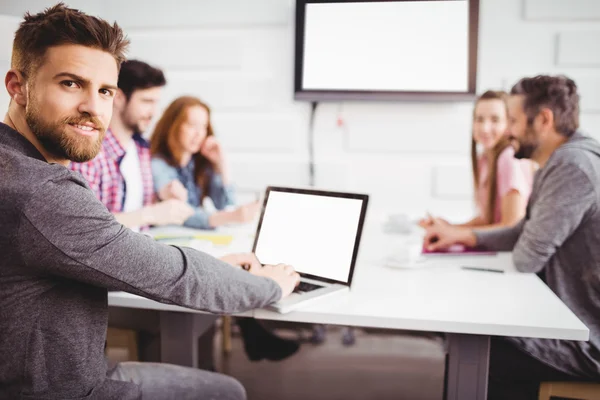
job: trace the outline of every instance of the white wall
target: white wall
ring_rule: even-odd
[[[132,40],[131,55],[164,68],[169,82],[163,104],[182,94],[196,94],[213,106],[216,132],[228,151],[232,171],[241,188],[258,189],[267,184],[307,185],[308,181],[307,151],[308,105],[292,101],[294,1],[290,0],[176,0],[169,1],[129,0],[81,1],[70,1],[72,6],[120,23]],[[468,103],[324,103],[319,106],[316,122],[317,185],[322,187],[369,192],[375,205],[392,208],[401,201],[435,210],[443,203],[466,209],[472,204],[468,154],[472,106]],[[565,73],[574,78],[582,90],[582,127],[600,139],[600,50],[600,0],[481,0],[480,11],[479,66],[478,89],[508,88],[521,76],[542,73]],[[38,11],[54,2],[41,0],[23,0],[0,5],[0,14],[21,15],[25,10]],[[342,117],[345,125],[337,127],[338,117]]]
[[[6,72],[10,68],[10,64],[12,51],[12,40],[20,22],[20,18],[8,15],[0,15],[0,41],[0,71]],[[3,86],[0,90],[0,114],[7,109],[10,101],[10,97]]]

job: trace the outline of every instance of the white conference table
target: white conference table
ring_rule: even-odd
[[[335,298],[318,300],[294,312],[282,314],[263,309],[250,311],[240,315],[260,319],[379,328],[446,333],[448,345],[448,362],[446,374],[446,399],[486,399],[489,362],[490,336],[506,336],[588,341],[590,331],[535,274],[523,274],[515,271],[508,252],[490,256],[430,256],[416,268],[392,268],[384,266],[384,256],[395,246],[400,246],[408,239],[400,235],[386,235],[374,224],[366,225],[351,292]],[[161,310],[161,356],[165,362],[194,365],[194,351],[198,336],[214,322],[216,316],[181,307],[163,304],[123,292],[111,292],[109,296],[109,306]],[[236,238],[229,246],[205,246],[204,250],[218,256],[230,251],[248,251],[252,247],[250,230],[217,231],[217,234],[234,233]],[[460,266],[477,266],[504,270],[504,273],[462,270]],[[170,232],[191,233],[184,229]]]

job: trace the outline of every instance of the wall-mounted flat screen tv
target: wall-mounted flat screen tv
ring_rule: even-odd
[[[404,0],[370,1],[296,0],[295,52],[295,99],[311,101],[364,100],[464,100],[474,97],[476,90],[478,21],[479,0]]]

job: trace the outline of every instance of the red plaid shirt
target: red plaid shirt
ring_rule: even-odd
[[[103,141],[101,150],[93,160],[83,163],[71,163],[70,168],[74,171],[79,172],[87,181],[99,200],[113,213],[119,213],[123,211],[126,193],[126,187],[124,178],[120,171],[120,164],[126,152],[109,128]],[[151,167],[151,156],[148,142],[136,133],[133,137],[138,153],[143,184],[143,205],[146,206],[154,202],[154,191]]]

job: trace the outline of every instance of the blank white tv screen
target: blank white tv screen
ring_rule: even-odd
[[[322,3],[306,3],[304,11],[304,33],[302,47],[301,91],[421,92],[464,93],[472,91],[469,84],[469,0],[425,1],[378,1]]]

